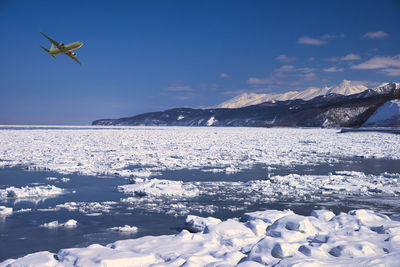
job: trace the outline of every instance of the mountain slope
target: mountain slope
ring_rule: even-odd
[[[363,125],[364,126],[369,127],[373,126],[374,127],[388,127],[386,126],[395,127],[400,127],[400,100],[393,100],[387,102],[378,109],[377,110]]]
[[[146,113],[131,117],[118,119],[105,119],[93,121],[93,125],[126,125],[137,126],[141,125],[180,126],[297,126],[320,127],[349,127],[360,126],[382,105],[388,101],[395,99],[400,99],[400,85],[393,83],[389,83],[381,87],[367,90],[360,93],[347,96],[339,94],[320,95],[308,101],[300,99],[292,100],[269,102],[238,108],[195,109],[189,108],[177,108],[159,112]]]

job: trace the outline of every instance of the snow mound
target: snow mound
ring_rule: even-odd
[[[199,190],[192,184],[183,183],[182,181],[174,181],[158,179],[149,179],[135,178],[137,179],[131,180],[132,184],[118,186],[118,190],[126,194],[133,194],[137,196],[163,196],[186,197],[194,197],[199,194]]]
[[[213,222],[206,226],[203,232],[191,233],[185,230],[175,235],[147,236],[135,239],[123,240],[104,246],[96,244],[83,248],[62,249],[58,253],[42,252],[34,253],[18,259],[10,259],[3,262],[0,266],[68,266],[72,265],[81,266],[185,266],[279,266],[302,266],[306,265],[321,266],[396,266],[398,262],[398,256],[400,252],[400,222],[391,220],[388,216],[368,210],[354,210],[331,217],[332,213],[328,211],[313,211],[311,216],[301,216],[289,211],[282,212],[270,210],[247,214],[246,221],[240,222],[234,219],[219,222],[210,218],[190,217],[189,221],[208,222]],[[258,235],[250,228],[256,225],[264,225],[265,232],[260,231]]]
[[[387,102],[375,111],[375,112],[363,125],[363,126],[367,127],[369,126],[382,127],[400,127],[400,100],[392,100]]]
[[[138,231],[138,228],[134,226],[125,225],[125,226],[116,227],[108,228],[112,231],[121,232],[127,232],[134,233]]]
[[[57,196],[66,193],[66,190],[64,189],[59,188],[52,185],[47,185],[45,186],[37,186],[31,187],[27,186],[19,188],[13,187],[9,187],[5,189],[0,189],[0,199],[16,199],[39,198],[45,198]]]
[[[40,225],[42,227],[51,229],[62,228],[69,228],[67,229],[76,228],[77,226],[77,221],[75,220],[71,219],[63,223],[59,223],[58,221],[54,221]]]

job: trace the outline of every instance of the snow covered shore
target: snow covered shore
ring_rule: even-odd
[[[276,164],[282,165],[324,163],[335,161],[339,158],[359,156],[369,158],[383,158],[400,159],[400,136],[394,135],[389,138],[382,138],[382,134],[373,132],[340,134],[334,129],[260,128],[228,128],[150,127],[100,128],[96,130],[83,128],[79,129],[45,129],[39,128],[30,130],[0,128],[0,166],[28,166],[32,169],[45,169],[63,173],[71,173],[76,172],[89,175],[103,174],[140,177],[149,177],[153,173],[161,170],[198,169],[205,168],[209,170],[231,172],[249,168],[257,164],[271,165]]]
[[[151,236],[119,241],[105,246],[94,244],[85,248],[62,249],[58,253],[44,252],[33,253],[17,259],[10,259],[0,263],[0,266],[153,266],[259,266],[267,265],[286,266],[397,266],[400,255],[400,221],[395,221],[384,215],[367,210],[356,210],[336,215],[326,210],[314,210],[310,216],[300,216],[289,210],[284,211],[266,210],[244,214],[241,220],[231,219],[222,222],[217,219],[190,217],[187,221],[197,221],[203,230],[197,233],[191,233],[185,229],[175,235]]]

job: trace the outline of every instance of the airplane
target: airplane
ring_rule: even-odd
[[[43,36],[47,38],[52,44],[49,50],[41,46],[42,50],[43,49],[49,54],[55,58],[57,54],[65,54],[72,58],[74,60],[81,65],[83,64],[76,58],[76,53],[70,51],[80,48],[83,44],[82,42],[76,42],[65,45],[63,43],[59,43],[55,41],[46,35],[44,33],[40,32]]]

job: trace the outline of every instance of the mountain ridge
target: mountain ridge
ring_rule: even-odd
[[[357,94],[345,95],[332,93],[325,95],[320,95],[309,100],[296,99],[292,100],[264,102],[260,104],[237,108],[193,109],[195,108],[176,108],[158,112],[145,113],[130,117],[117,119],[103,119],[94,121],[92,125],[102,125],[159,126],[289,126],[320,127],[356,127],[360,126],[382,105],[389,100],[400,99],[400,84],[392,83],[388,83],[380,87],[365,90]]]
[[[272,101],[281,101],[298,99],[309,100],[320,95],[325,95],[333,93],[337,94],[348,95],[359,93],[368,89],[370,89],[359,82],[344,80],[338,85],[336,86],[327,87],[327,86],[319,88],[315,87],[311,87],[303,91],[289,91],[284,93],[278,94],[266,94],[248,93],[244,93],[221,103],[221,104],[211,107],[212,108],[238,108],[250,105],[260,104],[260,103]],[[380,85],[383,86],[384,84]]]

